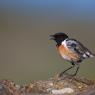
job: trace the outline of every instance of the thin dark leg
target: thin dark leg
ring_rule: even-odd
[[[73,76],[76,76],[79,70],[80,66],[78,64],[78,66],[75,73],[74,72]]]
[[[74,68],[75,65],[74,65],[70,67],[64,71],[59,74],[59,77],[62,77],[64,73],[73,68]],[[77,72],[76,71],[76,73],[77,73]]]

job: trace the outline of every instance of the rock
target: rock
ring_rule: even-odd
[[[0,82],[0,95],[46,95],[44,94],[49,95],[95,95],[95,83],[94,81],[83,78],[78,77],[74,77],[67,74],[66,74],[61,78],[60,78],[57,76],[54,77],[48,80],[43,80],[45,81],[40,80],[38,81],[34,81],[32,82],[28,85],[23,86],[17,85],[12,81],[8,80],[4,80]]]

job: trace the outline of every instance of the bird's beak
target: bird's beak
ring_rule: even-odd
[[[54,35],[50,35],[50,40],[54,40],[54,38],[55,40]]]

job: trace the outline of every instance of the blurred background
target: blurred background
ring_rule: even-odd
[[[93,52],[95,52],[95,1],[93,0],[42,0],[1,0],[0,3],[0,79],[10,79],[16,82],[16,83],[23,84],[28,83],[33,80],[43,80],[48,79],[53,76],[62,71],[72,65],[62,59],[58,53],[54,42],[49,40],[49,35],[59,32],[63,32],[68,34],[71,38],[74,38],[80,41]],[[80,70],[78,75],[84,77],[95,80],[95,58],[91,58],[93,59],[84,60],[86,61],[82,62]]]

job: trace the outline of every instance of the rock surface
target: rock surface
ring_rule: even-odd
[[[54,77],[48,80],[40,81],[42,80],[36,81],[31,82],[29,85],[22,86],[18,85],[16,85],[13,81],[7,80],[2,80],[0,83],[0,95],[95,95],[95,82],[91,80],[88,80],[84,78],[74,77],[69,75],[65,75],[61,78],[60,78],[57,76]]]

